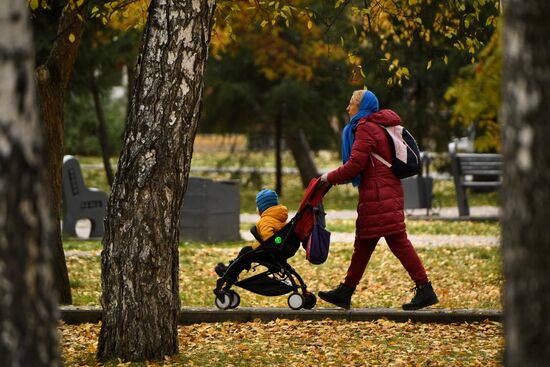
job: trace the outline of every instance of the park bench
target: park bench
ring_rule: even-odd
[[[457,153],[456,143],[449,143],[449,153],[451,161],[451,168],[455,186],[457,204],[460,216],[470,216],[467,194],[467,189],[472,188],[490,188],[497,189],[501,186],[502,168],[502,159],[500,154],[476,153]]]
[[[187,189],[181,210],[180,229],[180,239],[211,242],[224,241],[234,241],[240,239],[240,232],[239,215],[240,209],[239,186],[236,181],[214,181],[210,179],[195,177],[189,177]],[[70,236],[77,236],[76,229],[77,222],[82,219],[88,219],[91,223],[90,237],[102,237],[104,233],[104,220],[108,198],[107,194],[96,189],[85,186],[79,162],[73,156],[65,156],[62,171],[63,232]]]
[[[62,187],[63,231],[66,235],[77,237],[76,225],[79,220],[84,219],[89,219],[91,226],[90,237],[102,237],[104,233],[104,219],[108,198],[106,193],[94,188],[88,188],[85,186],[79,162],[72,156],[68,155],[64,157],[62,169]]]

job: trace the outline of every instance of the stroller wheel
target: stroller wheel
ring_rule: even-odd
[[[233,309],[238,307],[240,303],[240,297],[238,293],[232,290],[230,290],[231,298],[232,299],[231,301],[230,308]]]
[[[315,307],[316,303],[316,297],[313,293],[307,292],[305,294],[304,292],[305,299],[304,309],[312,309]]]
[[[294,310],[299,310],[303,307],[305,302],[304,298],[301,294],[297,293],[293,293],[288,297],[288,301],[287,301],[290,308]]]
[[[217,308],[222,310],[226,310],[231,307],[232,302],[232,298],[233,298],[231,294],[227,292],[222,292],[219,297],[217,295],[215,298],[215,304]]]

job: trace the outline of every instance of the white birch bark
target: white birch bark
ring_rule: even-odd
[[[101,360],[118,357],[128,360],[153,359],[178,352],[177,323],[179,309],[178,258],[179,214],[190,168],[193,144],[201,109],[204,70],[208,52],[211,23],[215,2],[211,0],[153,0],[150,5],[149,16],[143,38],[136,73],[136,79],[126,125],[125,140],[107,211],[106,228],[102,258],[102,279],[104,318],[100,335],[98,355]]]
[[[0,366],[57,366],[61,364],[57,345],[57,297],[53,290],[53,278],[51,268],[51,256],[48,245],[53,232],[48,207],[44,153],[44,148],[38,117],[34,76],[34,59],[30,20],[26,0],[0,1],[0,243]]]

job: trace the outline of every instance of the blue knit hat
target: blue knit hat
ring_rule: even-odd
[[[261,214],[265,210],[273,206],[278,205],[278,198],[277,194],[273,190],[267,189],[262,189],[256,196],[256,204],[260,213]]]

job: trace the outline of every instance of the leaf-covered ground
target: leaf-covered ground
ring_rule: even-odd
[[[501,324],[492,322],[444,325],[436,324],[395,323],[385,320],[371,322],[354,322],[327,320],[311,321],[277,320],[269,322],[199,324],[179,327],[180,355],[168,357],[161,361],[141,363],[122,363],[118,361],[109,362],[105,366],[218,366],[223,367],[238,366],[391,366],[500,366],[503,343]],[[100,324],[60,325],[62,355],[67,366],[96,366],[95,355]]]
[[[447,308],[483,308],[500,309],[502,282],[500,249],[492,247],[439,247],[435,248],[418,248],[419,254],[424,263],[434,287],[440,298],[440,303],[434,307]],[[246,243],[232,243],[219,245],[189,244],[180,246],[180,285],[182,306],[213,307],[214,296],[212,292],[217,278],[212,268],[219,262],[226,262],[236,256],[239,250]],[[413,285],[405,270],[385,245],[380,245],[374,253],[366,271],[365,275],[352,300],[352,307],[387,307],[398,308],[412,296],[410,289]],[[331,244],[330,256],[325,264],[318,266],[311,265],[305,259],[305,252],[301,249],[289,261],[304,279],[310,290],[314,292],[330,289],[343,280],[352,254],[352,244]],[[100,289],[100,256],[79,257],[70,255],[67,260],[73,293],[73,297],[75,305],[99,305]],[[244,290],[239,290],[242,307],[287,307],[286,297],[267,297],[256,295]],[[328,304],[320,301],[316,307],[333,307]],[[87,249],[90,245],[90,241],[82,242]]]
[[[157,362],[126,364],[114,361],[105,365],[160,366],[431,366],[499,366],[504,343],[501,324],[492,322],[452,325],[396,323],[385,320],[370,322],[276,320],[271,322],[197,324],[179,327],[180,354]],[[441,303],[434,307],[453,308],[501,308],[502,279],[500,249],[492,247],[459,247],[418,248]],[[180,283],[182,306],[213,306],[213,292],[216,276],[212,269],[218,261],[228,262],[246,242],[213,245],[199,244],[183,244],[180,248]],[[397,308],[411,297],[412,284],[405,271],[386,246],[380,246],[375,252],[352,302],[352,307],[388,307]],[[82,252],[80,256],[69,256],[67,260],[75,305],[99,305],[100,288],[100,241],[77,241],[68,239],[64,241],[65,251]],[[290,260],[313,292],[334,287],[343,279],[353,250],[351,244],[332,243],[330,257],[324,265],[314,266],[306,263],[302,249]],[[62,325],[60,327],[62,353],[66,366],[96,366],[95,355],[100,324]],[[499,236],[499,224],[484,223],[414,222],[406,223],[411,234],[438,234]],[[274,154],[264,152],[256,154],[195,153],[193,166],[237,166],[272,167],[274,163],[268,162]],[[274,174],[247,175],[214,174],[207,177],[241,179],[241,212],[255,212],[254,198],[258,188],[274,186]],[[348,185],[334,186],[325,199],[325,207],[330,210],[355,209],[357,201],[357,190]],[[283,203],[293,210],[297,207],[304,193],[298,175],[285,175]],[[243,290],[240,294],[242,307],[286,307],[286,297],[262,297]],[[452,181],[435,181],[434,186],[435,206],[456,206]],[[109,191],[103,169],[83,169],[87,185]],[[496,205],[498,200],[495,193],[469,195],[471,205]],[[339,164],[337,156],[325,152],[315,157],[318,166],[323,169],[334,168]],[[354,221],[343,220],[330,223],[332,231],[354,232]],[[81,159],[84,164],[101,164],[101,158]],[[316,308],[333,307],[319,300]],[[287,155],[283,160],[293,166],[291,157]]]

